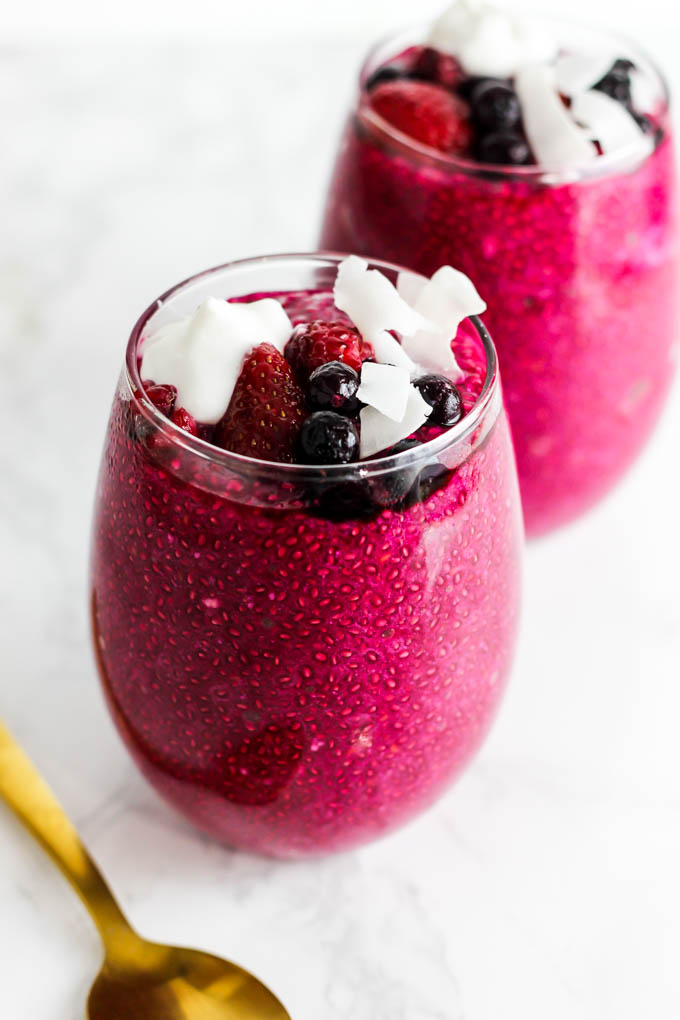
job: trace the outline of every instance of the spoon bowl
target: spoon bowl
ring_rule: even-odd
[[[291,1020],[289,1013],[269,989],[244,968],[206,952],[163,945],[145,940],[134,931],[124,916],[102,876],[58,802],[24,752],[4,726],[0,722],[0,796],[47,851],[80,896],[98,928],[105,950],[104,962],[88,996],[87,1020]]]

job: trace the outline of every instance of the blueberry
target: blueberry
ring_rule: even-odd
[[[439,461],[432,461],[423,468],[401,504],[401,508],[406,509],[423,502],[436,491],[445,487],[454,473]]]
[[[308,384],[308,397],[311,408],[316,411],[331,410],[343,415],[353,417],[359,413],[360,404],[356,397],[357,390],[359,386],[359,377],[356,371],[350,366],[340,361],[333,361],[320,366],[312,372]]]
[[[532,161],[529,146],[522,136],[513,132],[495,132],[482,138],[477,148],[477,156],[480,161],[485,163],[509,166],[515,166],[526,165]]]
[[[492,132],[512,129],[519,123],[521,116],[521,110],[519,100],[513,89],[503,82],[488,79],[480,81],[472,90],[470,101],[473,117],[481,129]]]
[[[629,109],[631,105],[631,91],[630,70],[635,66],[631,60],[620,58],[614,62],[611,68],[593,88],[609,96]]]
[[[387,450],[385,455],[390,457],[415,448],[423,444],[419,440],[413,437],[409,437],[402,440]]]
[[[392,507],[401,502],[406,496],[413,485],[418,472],[418,467],[412,464],[403,468],[383,474],[376,474],[371,480],[371,495],[374,502],[381,508]],[[390,457],[415,448],[422,444],[416,439],[411,437],[403,440],[384,452],[383,456]]]
[[[374,515],[381,509],[374,504],[367,483],[361,480],[336,483],[323,483],[318,486],[315,494],[318,505],[317,513],[321,516],[336,522],[370,517]]]
[[[446,377],[434,374],[428,374],[417,379],[414,384],[423,398],[432,408],[428,421],[433,424],[444,426],[451,426],[460,420],[464,411],[462,399],[456,386]]]
[[[499,84],[499,80],[482,76],[470,76],[462,81],[459,85],[457,90],[460,95],[467,100],[470,101],[473,93],[475,89],[485,83],[495,84]],[[500,82],[502,84],[506,84],[506,82]]]
[[[302,423],[299,442],[301,462],[311,464],[343,464],[352,462],[358,458],[359,448],[359,434],[356,424],[349,419],[332,411],[320,411],[314,413]]]
[[[379,68],[370,75],[366,82],[365,89],[370,92],[378,86],[378,85],[403,78],[408,76],[406,70],[401,66],[394,64],[386,64]]]
[[[664,135],[663,129],[655,122],[653,118],[646,114],[640,114],[631,110],[631,114],[644,134],[652,134],[654,143],[657,147],[663,139]]]

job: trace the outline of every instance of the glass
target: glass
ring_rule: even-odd
[[[198,276],[169,291],[143,314],[133,331],[110,419],[96,498],[91,570],[94,645],[104,690],[116,724],[140,769],[159,791],[198,826],[236,847],[282,856],[301,856],[346,848],[378,836],[425,808],[447,787],[482,741],[500,699],[513,652],[518,613],[522,535],[518,487],[493,345],[478,319],[472,331],[485,381],[475,405],[459,424],[427,444],[389,458],[326,468],[265,463],[212,447],[169,424],[141,392],[137,346],[147,327],[190,313],[204,297],[332,288],[339,261],[333,257],[288,255],[233,263]],[[428,497],[401,510],[390,508],[388,495],[406,479]],[[394,282],[397,268],[374,263]]]
[[[387,258],[429,275],[446,262],[470,275],[489,307],[485,317],[497,346],[516,453],[527,533],[537,536],[582,514],[611,488],[644,445],[661,410],[672,377],[678,326],[678,233],[677,180],[667,92],[662,78],[646,57],[626,41],[613,42],[657,83],[660,98],[659,119],[663,135],[652,154],[634,147],[600,157],[583,170],[553,172],[542,166],[499,168],[434,153],[396,131],[369,108],[365,84],[372,71],[425,36],[424,29],[382,44],[370,55],[362,71],[358,101],[346,126],[330,187],[321,244],[324,248]],[[613,44],[610,35],[549,20],[564,42],[584,46],[587,52]]]

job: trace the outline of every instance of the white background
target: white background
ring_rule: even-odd
[[[117,34],[158,38],[168,35],[199,36],[216,33],[223,36],[249,36],[281,39],[308,37],[316,38],[322,32],[338,37],[356,38],[388,33],[392,27],[436,15],[444,5],[436,0],[336,0],[332,3],[321,0],[191,0],[162,0],[118,0],[114,3],[94,4],[85,0],[28,0],[22,3],[6,3],[2,12],[1,34],[7,39],[44,37],[48,39]],[[643,31],[650,39],[667,28],[680,26],[680,8],[668,0],[649,0],[645,3],[629,0],[571,0],[568,4],[551,0],[541,3],[533,1],[514,5],[521,8],[600,22],[631,32]]]
[[[350,2],[105,4],[68,2],[6,4],[1,18],[0,80],[0,712],[39,763],[79,826],[135,923],[150,936],[208,948],[252,967],[278,991],[296,1020],[675,1020],[680,1017],[680,671],[679,386],[646,453],[611,498],[576,525],[527,549],[525,619],[515,671],[497,725],[474,765],[436,808],[404,831],[358,853],[312,863],[282,865],[228,852],[191,832],[140,780],[117,739],[101,701],[89,649],[87,609],[87,539],[95,477],[108,409],[127,334],[139,311],[168,286],[200,268],[246,254],[312,247],[337,133],[361,53],[374,32],[386,32],[411,16],[409,3]],[[0,1016],[13,1020],[82,1020],[84,997],[100,958],[87,915],[47,860],[0,810]],[[643,5],[599,4],[597,16],[635,34],[676,77],[679,16],[657,1]],[[571,14],[594,6],[579,0]]]

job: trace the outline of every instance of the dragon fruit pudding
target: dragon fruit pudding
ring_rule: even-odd
[[[572,520],[599,500],[632,462],[653,428],[672,379],[678,323],[678,226],[676,172],[666,89],[660,74],[634,46],[605,34],[546,19],[520,17],[471,0],[459,0],[432,25],[377,48],[363,68],[358,103],[347,124],[331,184],[322,236],[323,247],[384,257],[428,275],[447,262],[470,274],[489,307],[486,318],[497,345],[517,460],[527,533],[537,535]]]
[[[513,652],[518,613],[522,527],[515,467],[492,342],[477,316],[485,307],[468,278],[446,265],[428,278],[354,257],[278,256],[232,264],[203,274],[167,293],[143,315],[130,337],[125,368],[113,404],[97,491],[91,566],[94,647],[107,702],[130,753],[156,789],[198,826],[234,847],[284,857],[306,856],[351,847],[383,834],[431,804],[465,765],[484,738],[501,697]]]

